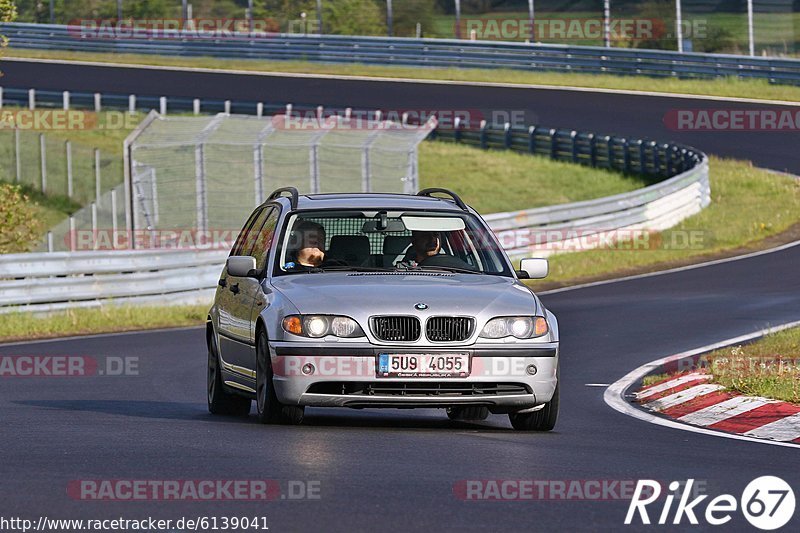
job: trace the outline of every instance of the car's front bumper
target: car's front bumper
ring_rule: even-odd
[[[277,342],[270,344],[275,388],[278,399],[284,404],[311,406],[368,407],[447,407],[463,405],[484,405],[496,412],[525,410],[551,400],[556,385],[558,361],[558,343],[476,345],[426,348],[420,347],[361,345],[341,345],[337,343],[315,343]],[[471,357],[471,372],[468,377],[432,378],[385,378],[376,376],[376,363],[379,353],[468,353]],[[302,370],[308,364],[313,365],[313,373],[308,374]]]

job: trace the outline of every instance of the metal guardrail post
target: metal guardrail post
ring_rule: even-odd
[[[480,139],[480,147],[485,150],[488,146],[488,141],[487,124],[485,120],[482,120],[480,124],[480,133],[479,131]]]
[[[28,104],[29,110],[34,110],[36,106],[36,95],[35,97],[36,92],[35,89],[29,89],[28,94]]]
[[[94,111],[98,113],[102,111],[102,97],[100,93],[94,93]]]
[[[609,169],[613,169],[615,164],[614,157],[614,141],[612,137],[607,135],[606,137],[605,135],[607,154],[607,164]]]
[[[528,132],[528,152],[535,155],[536,149],[536,130],[537,130],[536,126],[530,126]]]
[[[627,138],[622,139],[623,155],[623,169],[625,173],[629,173],[631,169],[630,144]]]
[[[660,166],[659,147],[655,141],[651,141],[652,153],[653,160],[654,174],[659,175],[661,174]]]
[[[98,220],[98,216],[97,205],[95,202],[91,202],[91,231],[93,244],[92,248],[97,249],[98,240],[97,238]]]
[[[590,151],[590,165],[594,168],[597,164],[597,156],[596,141],[596,137],[594,133],[588,134],[588,139]]]
[[[462,139],[461,124],[461,117],[455,117],[454,122],[453,138],[455,143],[460,143]]]
[[[128,96],[128,112],[133,115],[136,111],[136,95],[132,94]]]
[[[64,110],[69,110],[70,108],[70,92],[68,91],[63,91],[62,96],[62,106]]]
[[[504,145],[506,149],[511,149],[513,141],[511,129],[511,124],[507,121],[504,126]]]
[[[167,114],[167,98],[163,96],[159,98],[159,112],[162,116]]]
[[[579,160],[579,157],[577,139],[577,131],[573,130],[570,132],[571,146],[571,154],[572,162],[576,164]]]
[[[201,103],[200,99],[196,98],[194,99],[193,100],[193,114],[196,116],[200,114],[200,109]]]
[[[69,251],[73,252],[76,251],[76,238],[77,240],[75,220],[74,216],[69,216],[68,222],[69,232]]]
[[[51,254],[54,250],[54,246],[53,235],[52,231],[47,231],[47,251]]]
[[[116,189],[112,189],[110,193],[111,206],[112,228],[112,237],[115,241],[117,237],[118,225],[117,221],[118,219],[118,210]],[[112,246],[114,244],[112,241]]]
[[[553,128],[549,130],[550,144],[550,158],[554,160],[558,158],[558,131]]]
[[[639,157],[639,171],[642,175],[647,173],[646,158],[645,145],[643,139],[638,139],[637,141]]]

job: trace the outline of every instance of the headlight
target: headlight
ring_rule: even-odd
[[[364,337],[364,332],[356,321],[351,318],[343,316],[319,315],[291,315],[284,318],[283,325],[284,330],[295,335],[313,338],[319,338],[331,335],[343,338],[347,338]]]
[[[498,317],[487,322],[480,335],[481,338],[497,339],[512,336],[516,338],[523,339],[538,337],[546,334],[549,331],[547,322],[544,317]]]

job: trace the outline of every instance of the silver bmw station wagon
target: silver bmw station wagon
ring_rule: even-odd
[[[546,259],[523,259],[516,272],[486,222],[455,194],[445,189],[426,189],[415,195],[362,193],[300,195],[295,188],[278,189],[252,213],[237,239],[223,271],[207,323],[208,365],[208,407],[213,414],[247,415],[255,399],[260,422],[301,424],[305,407],[394,408],[442,408],[453,420],[483,420],[490,414],[507,414],[515,430],[549,431],[555,427],[559,408],[559,340],[557,319],[519,279],[544,278],[549,268]]]

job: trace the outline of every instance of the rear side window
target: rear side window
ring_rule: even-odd
[[[279,216],[279,210],[276,208],[266,209],[266,216],[263,225],[256,232],[255,227],[253,231],[255,238],[253,248],[249,254],[256,258],[256,266],[257,270],[263,270],[271,247]]]
[[[231,256],[237,256],[248,255],[247,251],[252,247],[252,242],[249,237],[252,235],[252,229],[255,225],[260,223],[262,226],[264,220],[262,216],[265,210],[264,208],[257,208],[251,215],[240,232],[232,249]]]

